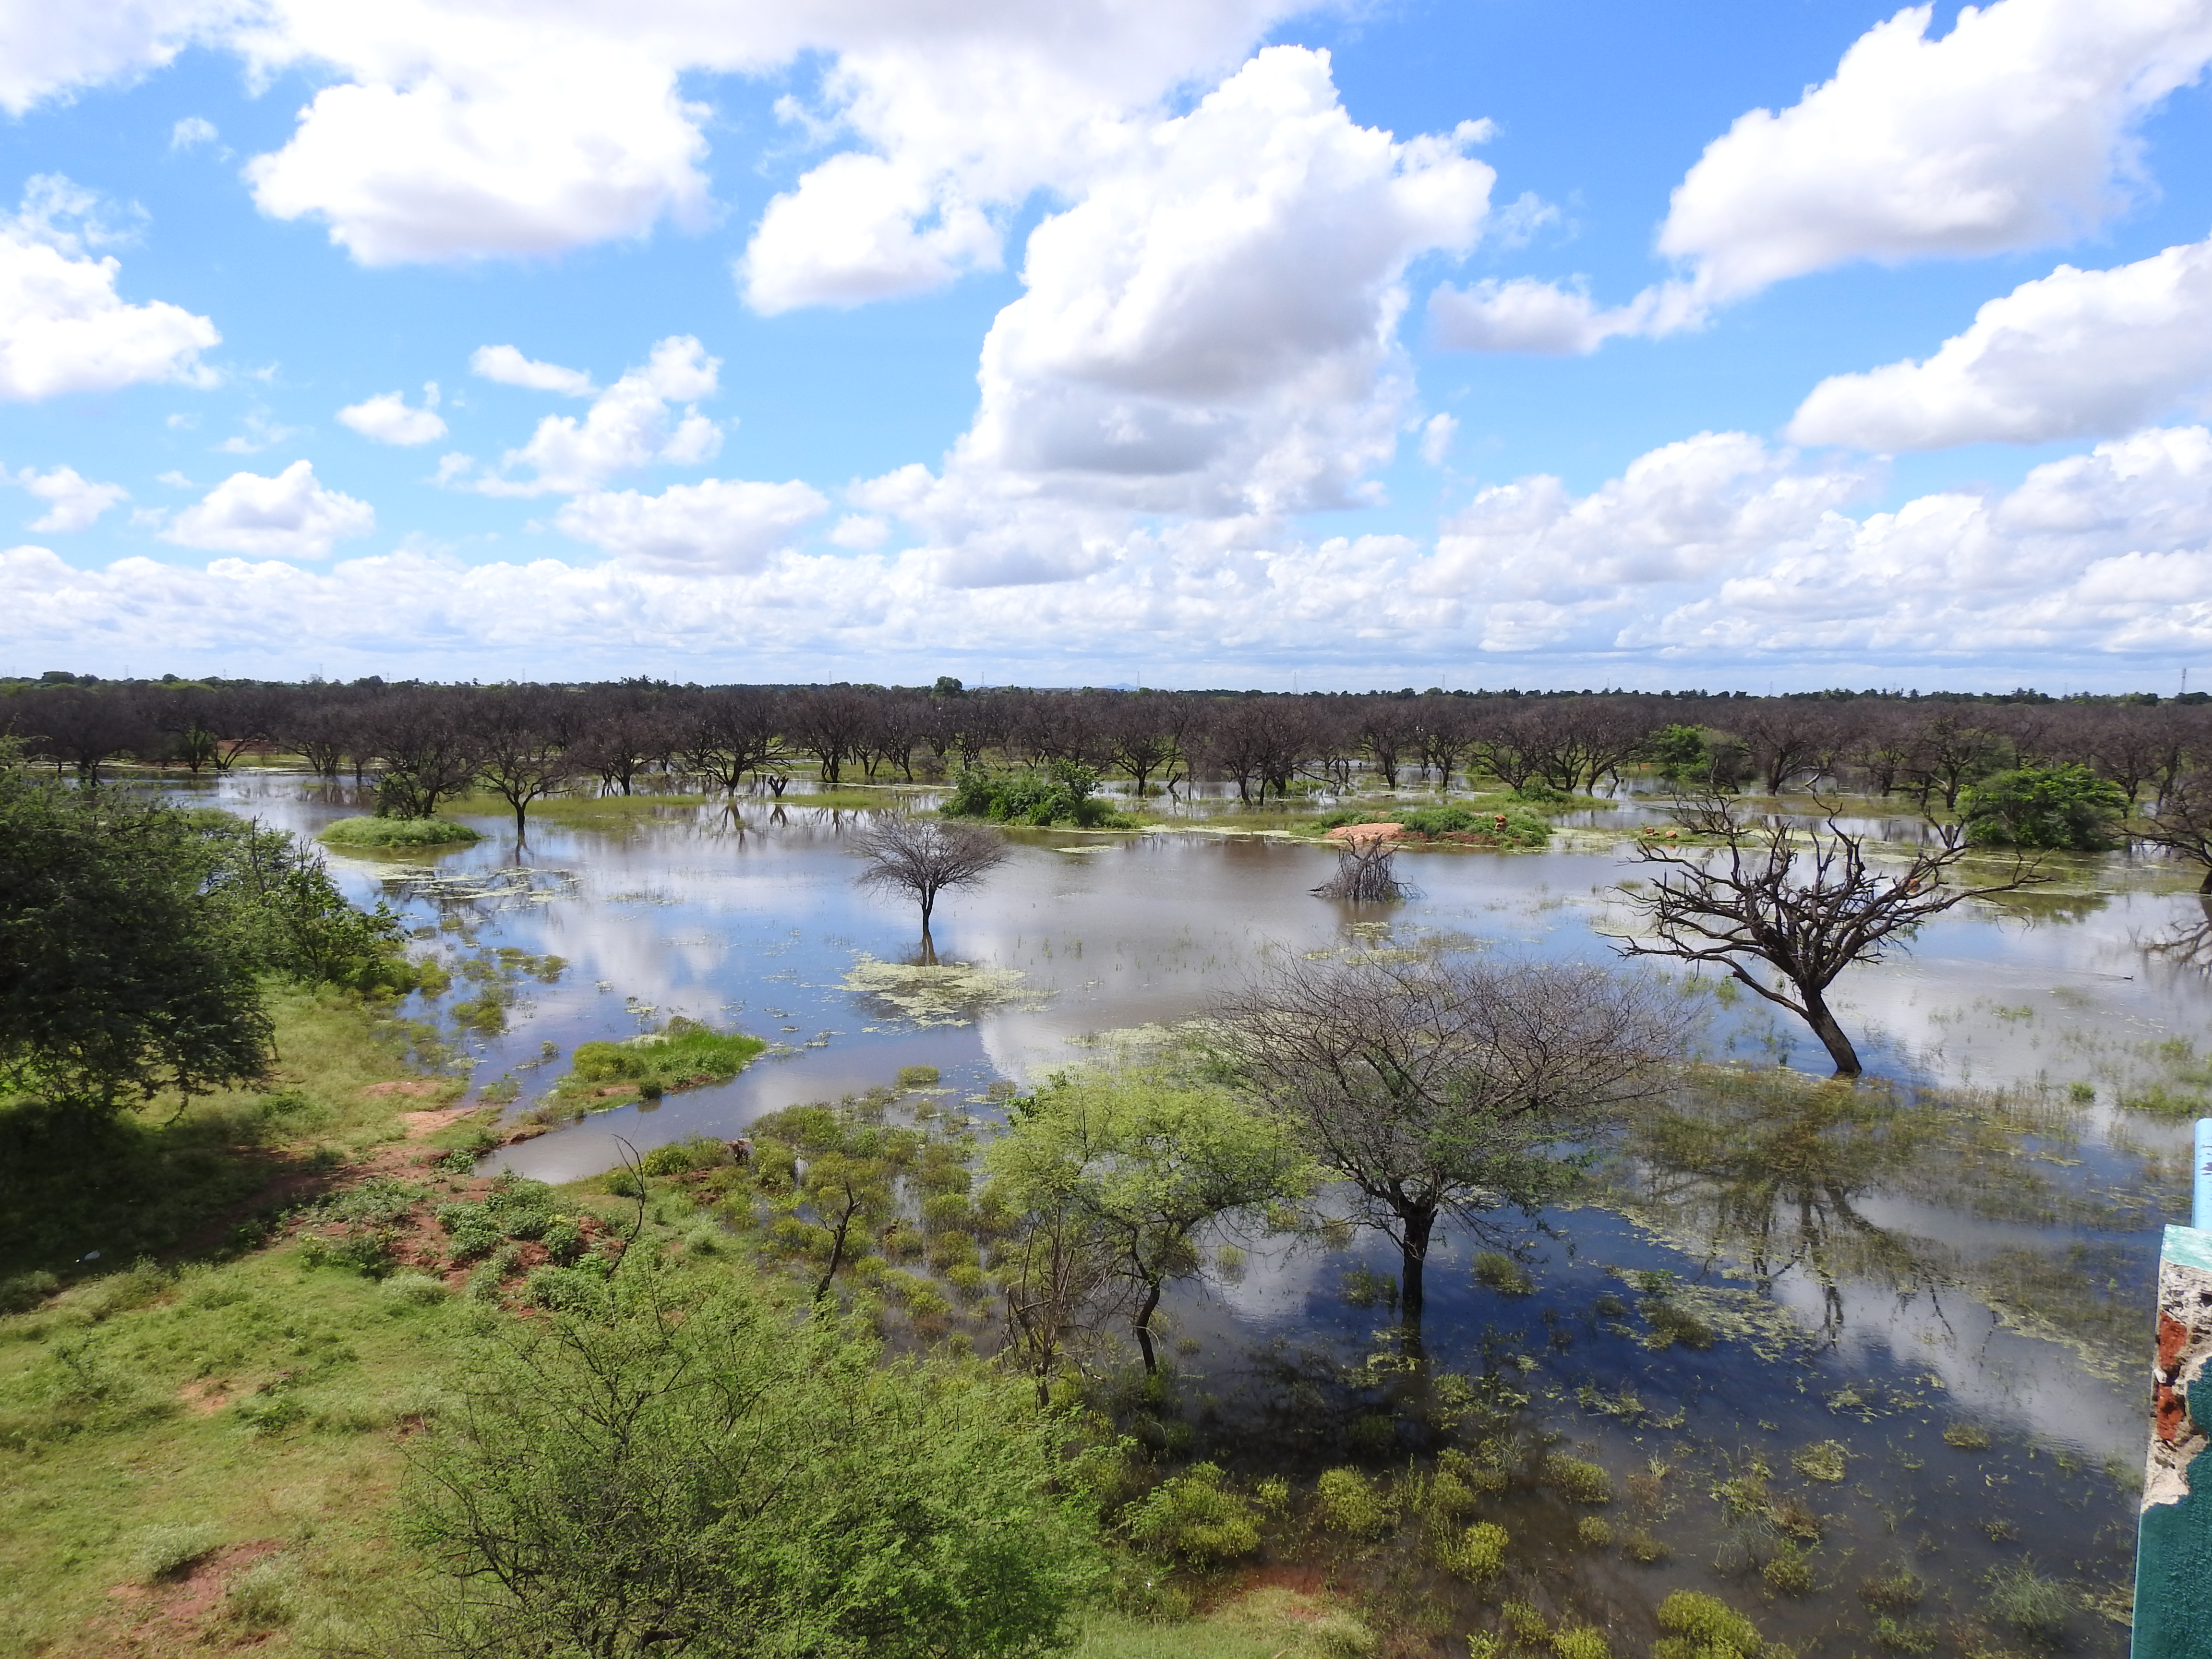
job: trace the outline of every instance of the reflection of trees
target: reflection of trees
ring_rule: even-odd
[[[2197,915],[2176,922],[2165,934],[2142,942],[2141,948],[2148,955],[2193,971],[2204,977],[2212,978],[2212,896],[2197,896]]]
[[[1802,1267],[1821,1289],[1824,1334],[1832,1342],[1841,1331],[1843,1281],[1863,1277],[1898,1287],[1935,1285],[1936,1274],[1917,1242],[1869,1222],[1858,1206],[1884,1179],[1902,1169],[1931,1138],[1924,1122],[1879,1091],[1828,1085],[1810,1088],[1778,1079],[1731,1079],[1706,1085],[1646,1115],[1632,1132],[1632,1151],[1643,1172],[1645,1205],[1675,1228],[1701,1237],[1708,1257],[1737,1255],[1749,1266],[1762,1294],[1785,1273]]]
[[[2047,892],[2014,892],[1992,896],[1987,902],[2006,916],[2033,926],[2063,926],[2081,923],[2109,907],[2109,895],[2099,893],[2056,893]]]

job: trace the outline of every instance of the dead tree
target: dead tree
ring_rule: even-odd
[[[1395,875],[1395,847],[1380,836],[1354,836],[1337,842],[1338,870],[1331,878],[1312,890],[1317,896],[1355,903],[1383,903],[1398,902],[1407,896],[1409,890]]]
[[[885,816],[853,837],[851,848],[869,863],[855,880],[862,886],[901,890],[915,898],[921,910],[923,960],[934,961],[930,925],[935,902],[944,890],[977,883],[1009,857],[1006,842],[998,833],[980,825],[902,816]]]
[[[2199,866],[2203,873],[2198,892],[2212,895],[2212,773],[2202,770],[2183,773],[2171,787],[2155,815],[2130,827],[2135,839],[2167,852],[2172,857]]]
[[[1828,1006],[1826,994],[1846,966],[1879,962],[1926,921],[1967,899],[2016,890],[2049,879],[2020,858],[2005,880],[1977,886],[1946,886],[1945,877],[1969,850],[1957,825],[1942,826],[1937,846],[1918,849],[1900,870],[1883,874],[1869,864],[1864,837],[1843,830],[1831,814],[1824,829],[1800,837],[1785,823],[1748,824],[1739,820],[1727,799],[1709,796],[1679,806],[1675,815],[1685,828],[1719,843],[1709,848],[1644,842],[1638,859],[1660,871],[1649,886],[1620,891],[1643,915],[1650,937],[1620,939],[1622,953],[1717,964],[1766,1000],[1800,1016],[1821,1040],[1840,1078],[1857,1078],[1863,1069],[1852,1042]]]

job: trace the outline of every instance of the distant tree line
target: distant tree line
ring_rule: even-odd
[[[1854,790],[1954,812],[1970,786],[2007,771],[2077,765],[2118,790],[2130,811],[2160,812],[2192,769],[2212,770],[2212,708],[2202,693],[2179,698],[1913,696],[1838,692],[1769,697],[1691,691],[1288,693],[967,689],[948,678],[933,686],[678,686],[642,678],[586,685],[99,682],[56,679],[0,686],[0,727],[46,763],[90,782],[118,761],[218,775],[252,757],[289,754],[326,778],[377,784],[385,811],[413,817],[471,791],[498,795],[523,824],[533,800],[581,788],[617,794],[678,783],[720,793],[782,788],[799,769],[829,783],[939,781],[990,766],[1086,769],[1147,789],[1229,782],[1248,803],[1373,780],[1393,788],[1486,781],[1527,793],[1589,792],[1646,765],[1692,792]]]

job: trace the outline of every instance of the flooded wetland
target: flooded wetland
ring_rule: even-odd
[[[1802,1655],[2124,1653],[2158,1230],[2186,1214],[2190,1125],[2212,1085],[2211,987],[2190,945],[2207,914],[2185,877],[2160,861],[2113,855],[2053,860],[2057,881],[1948,911],[1883,963],[1847,971],[1832,1000],[1868,1060],[1864,1080],[1837,1084],[1809,1031],[1717,978],[1673,972],[1662,989],[1696,1060],[1590,1153],[1572,1195],[1498,1238],[1443,1224],[1417,1341],[1399,1325],[1395,1245],[1349,1227],[1211,1234],[1160,1307],[1161,1375],[1121,1368],[1097,1386],[1098,1406],[1201,1501],[1212,1469],[1249,1499],[1261,1547],[1221,1579],[1195,1570],[1183,1595],[1220,1583],[1342,1589],[1380,1613],[1404,1652],[1753,1654],[1763,1640]],[[1008,1101],[1061,1071],[1158,1045],[1273,956],[1466,951],[1515,962],[1618,962],[1636,830],[1662,816],[1632,799],[1564,817],[1547,852],[1419,851],[1398,863],[1413,893],[1387,909],[1314,896],[1334,860],[1307,837],[1213,828],[1206,805],[1145,833],[1024,832],[991,878],[942,902],[925,970],[912,909],[857,890],[848,838],[868,813],[792,794],[539,815],[523,848],[495,813],[470,820],[487,839],[431,860],[332,854],[349,896],[389,902],[451,980],[396,1012],[415,1053],[532,1134],[487,1152],[483,1166],[557,1183],[592,1180],[659,1146],[738,1137],[763,1113],[850,1098],[963,1147],[988,1142]],[[768,1049],[729,1080],[649,1093],[566,1083],[579,1045],[631,1038],[679,1019],[762,1038]],[[340,787],[274,773],[231,775],[191,797],[305,835],[361,809]],[[884,1316],[892,1332],[995,1346],[999,1312],[981,1295]]]

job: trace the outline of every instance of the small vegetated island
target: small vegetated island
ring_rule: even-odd
[[[343,850],[417,851],[471,846],[483,838],[477,830],[455,820],[433,817],[407,818],[377,817],[356,817],[337,820],[320,831],[317,838],[325,844]]]
[[[1345,810],[1320,819],[1317,826],[1322,832],[1341,830],[1354,832],[1362,828],[1390,826],[1397,832],[1392,839],[1416,845],[1431,843],[1499,849],[1540,849],[1548,845],[1551,835],[1550,822],[1528,806],[1518,803],[1491,809],[1453,803],[1412,808],[1382,815]]]
[[[701,1023],[677,1016],[662,1030],[622,1042],[599,1041],[583,1043],[574,1051],[571,1073],[554,1088],[548,1104],[579,1110],[605,1109],[636,1099],[656,1100],[666,1093],[730,1081],[769,1045],[761,1038],[739,1033],[718,1031]]]

